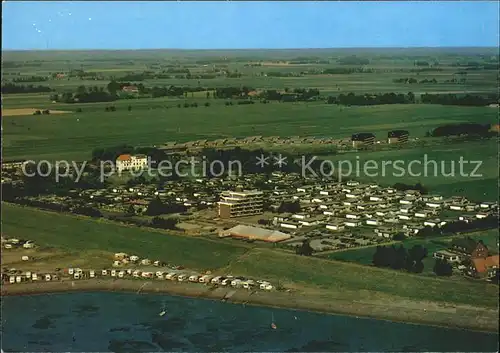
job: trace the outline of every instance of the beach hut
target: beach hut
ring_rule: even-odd
[[[38,281],[38,275],[36,273],[32,273],[32,279],[31,277],[32,281]]]
[[[221,276],[217,276],[215,277],[211,280],[212,285],[213,284],[220,284],[220,282]]]
[[[132,275],[133,277],[138,278],[141,276],[141,271],[137,270],[135,270]]]
[[[159,278],[161,277],[163,279],[164,272],[162,271],[158,271],[154,274]]]
[[[126,258],[125,258],[121,260],[121,264],[124,265],[129,263],[129,260]]]
[[[132,275],[133,271],[132,269],[127,269],[126,272],[128,275]]]
[[[108,275],[108,271],[104,269],[104,270],[101,271],[101,275],[103,276],[107,276]]]
[[[250,289],[250,284],[246,281],[245,281],[241,283],[241,286],[245,289]]]
[[[75,268],[74,271],[74,273],[81,275],[83,275],[83,270],[80,268]]]
[[[187,275],[182,274],[177,277],[178,282],[182,282],[186,280],[187,279]]]
[[[116,270],[112,269],[114,270],[109,271],[112,272],[109,274],[113,277],[116,277]]]
[[[68,273],[69,275],[73,275],[74,273],[74,269],[72,268],[68,268]]]
[[[29,271],[28,270],[25,274],[25,276],[27,279],[31,279],[31,272]]]
[[[159,260],[155,260],[157,261],[154,261],[153,265],[156,266],[158,266],[159,267],[161,263]]]
[[[11,249],[14,247],[10,244],[5,244],[4,247],[6,249]]]
[[[119,271],[117,274],[117,275],[119,278],[123,278],[125,274],[125,271],[121,270],[123,271]]]
[[[16,283],[21,283],[22,281],[22,276],[18,276],[20,275],[16,276]]]
[[[140,265],[149,265],[151,264],[151,260],[147,259],[142,259],[140,263],[142,264]]]
[[[27,256],[22,256],[21,259],[23,261],[28,261],[31,259]]]
[[[24,245],[23,243],[23,248],[28,249],[30,249],[34,247],[34,245],[31,241],[27,241]]]
[[[176,274],[177,273],[172,272],[170,273],[168,273],[165,278],[168,280],[175,280]]]
[[[122,264],[122,262],[118,260],[116,260],[113,262],[113,266],[116,267],[120,267]]]
[[[79,273],[74,273],[74,279],[78,279],[77,280],[81,279],[82,275]]]
[[[132,262],[136,262],[139,261],[139,257],[135,255],[131,255],[133,256],[130,256],[129,260]]]
[[[232,280],[232,278],[225,278],[225,279],[221,281],[221,285],[226,286],[230,284],[231,284]]]
[[[90,278],[94,278],[95,276],[95,271],[94,270],[90,270],[89,272],[89,276]]]
[[[153,277],[153,273],[151,272],[142,272],[141,276],[144,278],[151,278]]]
[[[188,280],[191,282],[198,282],[199,276],[197,275],[192,275],[190,276],[189,276]]]
[[[45,274],[44,278],[46,282],[47,281],[51,281],[51,275],[49,274]]]
[[[9,276],[9,282],[10,284],[14,284],[16,280],[15,276]]]

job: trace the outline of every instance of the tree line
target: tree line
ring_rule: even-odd
[[[30,93],[42,93],[55,91],[53,89],[47,86],[37,85],[39,86],[29,85],[20,85],[12,83],[4,83],[6,84],[2,84],[1,89],[2,93],[7,94]]]
[[[414,273],[421,273],[424,269],[423,259],[427,257],[427,249],[421,245],[415,245],[407,250],[402,244],[399,247],[393,246],[377,246],[372,260],[373,266],[380,267],[391,268],[397,270],[405,270]]]
[[[467,123],[460,123],[458,124],[449,124],[440,126],[434,129],[430,134],[430,136],[435,137],[458,136],[464,135],[473,136],[485,136],[495,135],[495,133],[490,131],[491,127],[491,124]]]
[[[12,81],[16,83],[35,82],[44,82],[48,80],[48,77],[44,76],[24,76],[20,77],[17,77],[12,80]]]
[[[389,93],[379,94],[369,94],[357,95],[352,92],[346,94],[341,94],[337,97],[333,96],[328,96],[326,103],[329,104],[333,104],[351,106],[377,105],[390,104],[408,104],[415,103],[415,96],[411,91],[407,94],[397,94],[393,92]]]
[[[455,105],[464,106],[486,106],[490,104],[498,103],[498,95],[490,95],[486,96],[466,94],[467,95],[445,94],[422,94],[421,97],[421,102],[425,104]]]

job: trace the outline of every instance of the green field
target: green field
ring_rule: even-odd
[[[222,100],[216,100],[211,107],[177,108],[178,100],[160,99],[125,100],[116,102],[117,112],[104,112],[104,107],[110,104],[98,103],[74,106],[58,104],[44,106],[26,101],[22,103],[24,107],[35,107],[74,111],[78,106],[83,107],[84,113],[32,116],[21,116],[3,117],[4,157],[11,159],[29,158],[42,159],[69,159],[84,160],[89,158],[94,147],[111,146],[123,143],[147,145],[160,144],[170,141],[183,142],[198,139],[216,139],[226,137],[242,137],[255,135],[272,136],[302,136],[349,137],[353,132],[370,131],[384,139],[390,129],[407,128],[412,136],[423,137],[428,130],[447,123],[468,122],[495,122],[497,110],[489,108],[471,108],[425,105],[390,105],[342,108],[322,103],[286,103],[256,104],[249,106],[224,106]],[[8,95],[4,100],[5,109],[10,106]],[[130,104],[133,108],[130,113],[125,108]]]
[[[221,243],[205,239],[175,236],[147,229],[126,226],[86,218],[47,212],[2,203],[3,233],[9,237],[31,239],[40,245],[80,251],[100,249],[114,252],[123,251],[186,266],[195,269],[218,269],[224,272],[261,278],[292,284],[321,287],[330,290],[333,296],[349,297],[353,299],[361,295],[369,294],[372,299],[387,296],[455,303],[473,304],[477,306],[497,307],[496,295],[498,288],[479,282],[462,282],[438,279],[357,265],[314,258],[300,257],[275,250],[250,247],[246,245]]]

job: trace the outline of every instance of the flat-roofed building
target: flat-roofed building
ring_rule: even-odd
[[[256,240],[268,242],[277,242],[289,239],[291,238],[291,235],[278,231],[261,228],[257,227],[242,225],[238,225],[230,229],[224,231],[219,234],[219,237],[231,237],[244,239],[251,240]]]
[[[373,145],[375,142],[375,135],[371,133],[356,133],[358,134],[353,134],[351,138],[352,144],[354,148],[361,146],[369,145]]]
[[[228,218],[248,216],[263,213],[263,191],[244,191],[240,192],[232,191],[226,191],[221,193],[220,200],[218,203],[218,213],[220,218]]]

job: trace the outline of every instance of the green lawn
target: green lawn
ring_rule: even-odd
[[[34,240],[38,245],[51,246],[72,251],[79,250],[104,250],[112,252],[125,252],[201,270],[215,269],[226,266],[229,262],[248,251],[248,247],[238,244],[230,245],[207,239],[179,236],[144,228],[131,227],[103,220],[94,220],[89,218],[42,211],[35,209],[2,203],[2,233],[10,237],[14,237]]]

